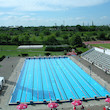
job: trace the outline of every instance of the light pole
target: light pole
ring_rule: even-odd
[[[90,77],[91,75],[91,66],[89,64],[90,73]]]

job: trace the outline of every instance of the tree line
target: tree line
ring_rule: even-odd
[[[24,45],[29,44],[33,45],[34,44],[51,45],[63,45],[61,44],[76,45],[74,46],[79,47],[83,45],[82,41],[88,41],[105,40],[110,40],[110,27],[108,26],[83,26],[79,25],[75,26],[66,26],[60,25],[62,26],[54,26],[48,27],[44,26],[34,27],[22,27],[24,26],[16,27],[0,27],[0,44],[3,45]]]

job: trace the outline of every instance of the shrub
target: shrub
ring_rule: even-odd
[[[67,50],[64,50],[64,55],[67,55]]]
[[[64,51],[64,50],[68,51],[72,48],[70,46],[64,47],[57,47],[47,46],[45,49],[45,51]]]
[[[26,53],[21,53],[22,58],[23,57],[28,56],[28,54]]]
[[[83,42],[82,47],[85,48],[86,48],[86,46]]]
[[[46,55],[47,56],[51,55],[52,54],[48,52],[44,54]]]
[[[4,55],[0,57],[0,61],[1,61],[6,57]]]

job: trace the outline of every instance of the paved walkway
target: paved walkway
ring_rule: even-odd
[[[0,76],[4,77],[6,81],[7,80],[8,80],[12,73],[17,64],[18,64],[20,57],[9,57],[11,58],[6,58],[2,61],[0,63],[1,67],[0,68]]]
[[[7,70],[7,74],[5,73],[2,75],[5,77],[6,81],[6,83],[3,89],[0,93],[0,109],[5,110],[15,110],[11,108],[16,108],[14,107],[9,107],[9,105],[8,104],[12,93],[17,81],[19,75],[24,61],[24,58],[19,59],[21,58],[11,58],[9,59],[3,59],[5,60],[0,63],[4,66],[3,67],[2,70],[5,66],[8,68],[3,71],[6,71]],[[13,63],[13,68],[12,66]],[[10,67],[10,71],[9,69]]]

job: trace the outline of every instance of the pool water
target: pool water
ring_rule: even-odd
[[[110,95],[110,93],[90,76],[86,73],[76,64],[69,58],[67,57],[53,57],[55,58],[49,57],[51,58],[27,58],[25,61],[23,66],[19,77],[11,98],[10,103],[16,103],[17,101],[22,102],[31,102],[29,101],[37,102],[41,102],[45,99],[47,101],[54,100],[52,101],[61,100],[65,101],[71,99],[69,98],[76,99],[88,98],[101,97],[105,97],[106,95]]]

